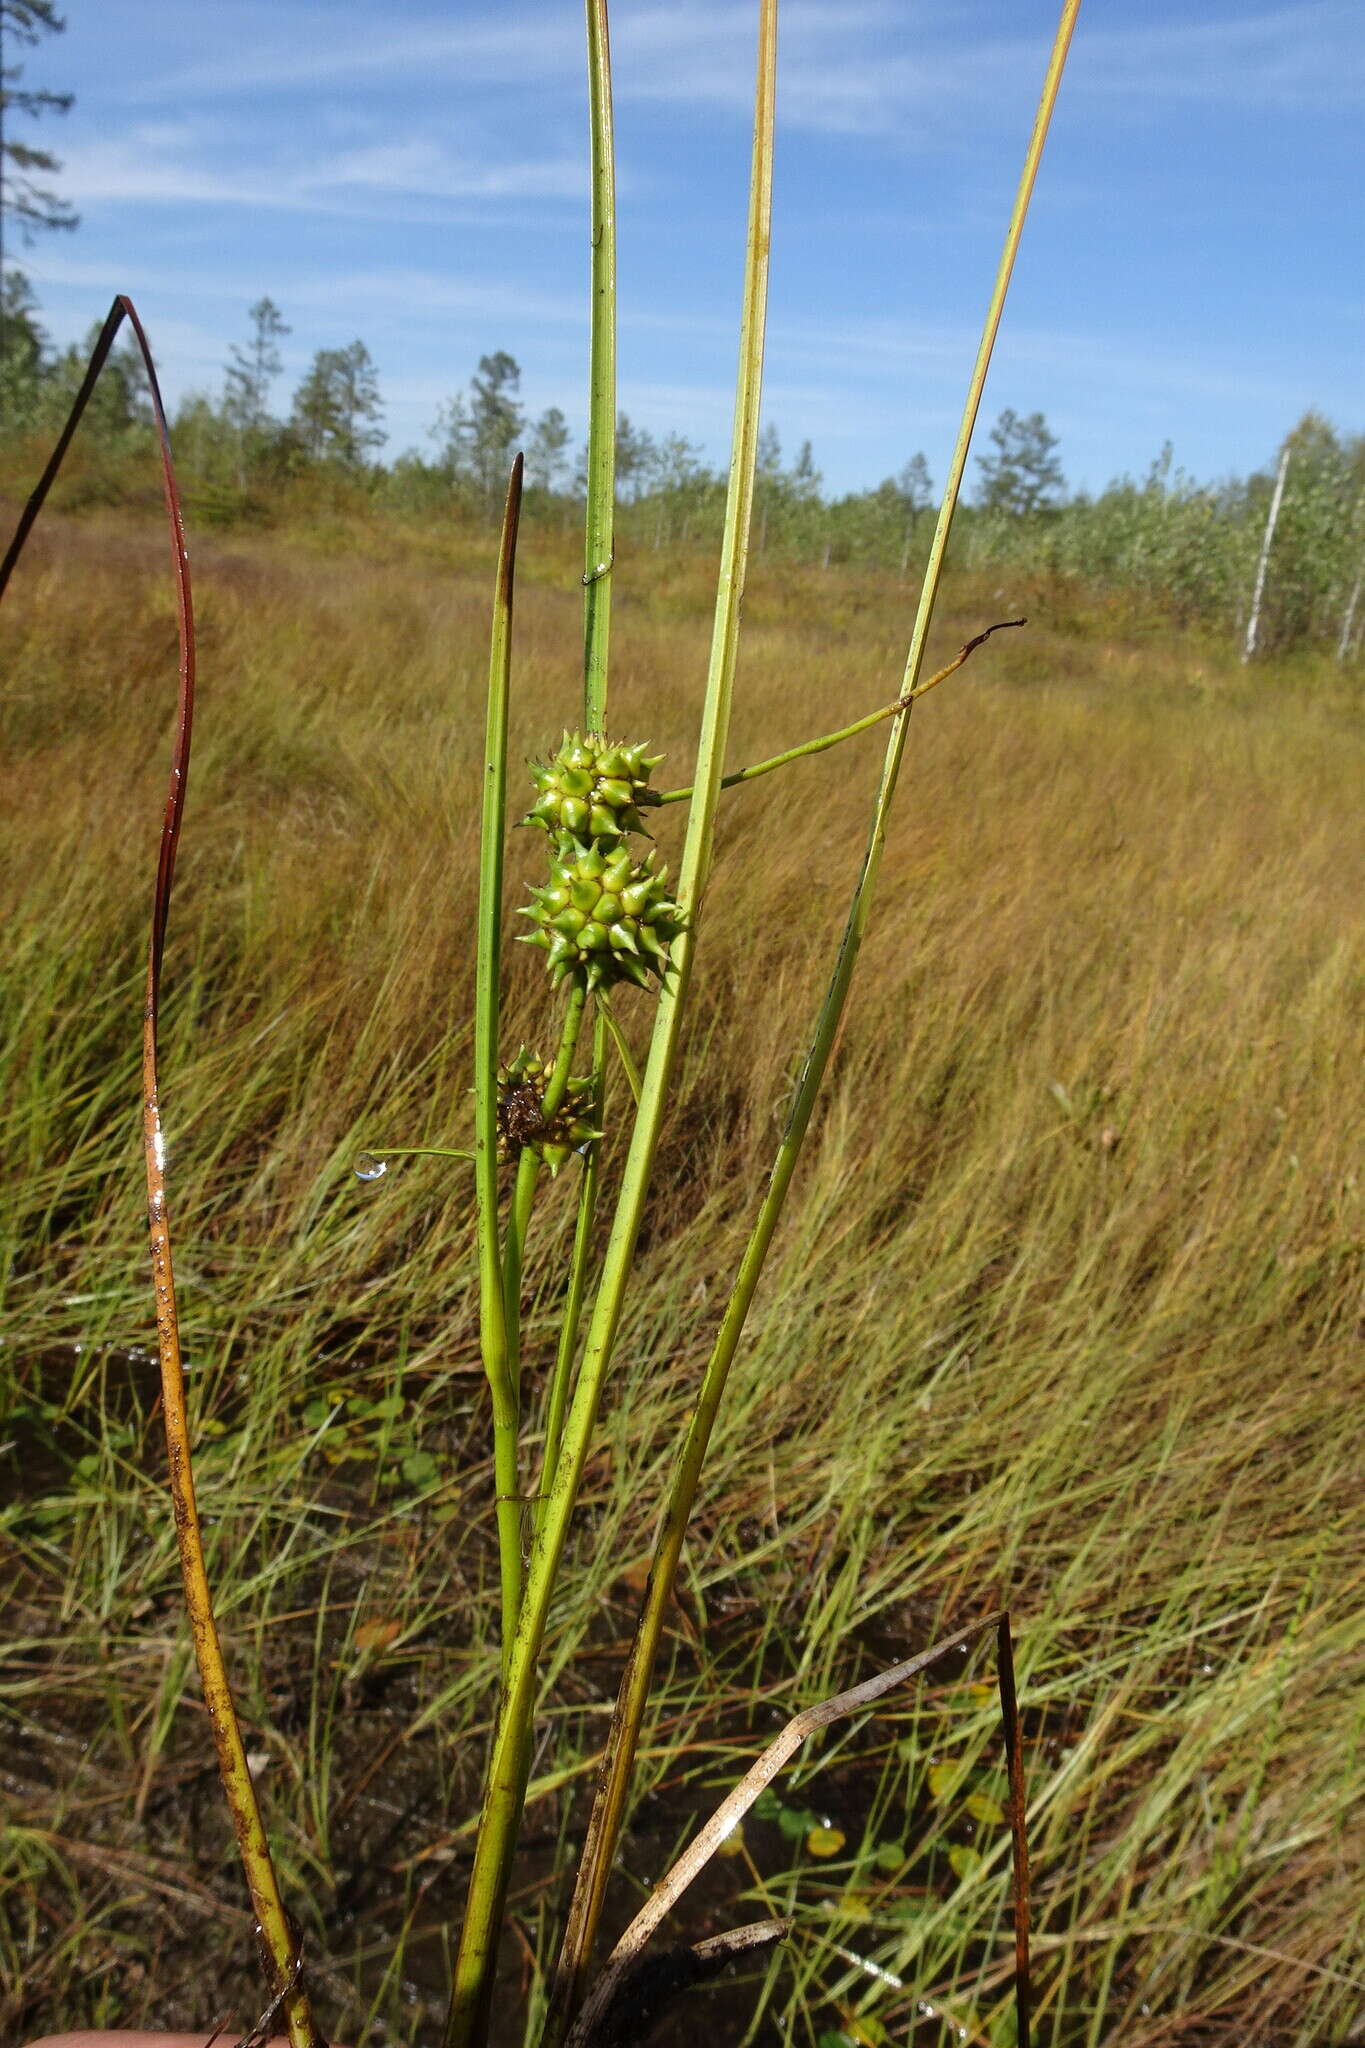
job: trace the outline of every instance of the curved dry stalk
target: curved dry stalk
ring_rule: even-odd
[[[1029,2048],[1027,1862],[1018,1715],[1008,1611],[1002,1609],[962,1629],[928,1649],[851,1688],[793,1716],[701,1828],[686,1851],[652,1889],[649,1898],[614,1947],[604,1969],[568,2035],[565,2048],[591,2048],[602,2018],[617,1994],[623,1975],[633,1967],[653,1935],[754,1803],[811,1735],[872,1705],[897,1686],[928,1669],[942,1657],[994,1629],[998,1640],[998,1677],[1010,1780],[1015,1882],[1016,1981],[1019,2000],[1019,2048]]]
[[[787,1917],[778,1917],[728,1930],[691,1945],[680,1945],[639,1955],[615,1981],[609,1999],[597,2017],[587,2048],[634,2048],[655,2030],[663,2014],[688,1992],[704,1984],[739,1957],[751,1957],[786,1939],[794,1923]]]
[[[58,470],[123,321],[130,323],[143,359],[153,407],[176,586],[179,659],[178,715],[154,889],[143,1017],[143,1129],[148,1195],[148,1219],[171,1500],[193,1644],[222,1781],[276,2002],[283,2012],[292,2048],[318,2048],[319,2039],[302,1979],[302,1953],[281,1893],[246,1756],[213,1610],[195,1489],[171,1247],[157,1058],[161,971],[189,762],[195,691],[195,637],[192,593],[183,519],[163,404],[146,335],[131,300],[122,295],[114,300],[64,428],[39,484],[28,501],[0,570],[1,596]]]

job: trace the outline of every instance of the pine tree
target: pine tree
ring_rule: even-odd
[[[4,225],[7,217],[15,222],[26,245],[38,230],[74,229],[80,217],[51,190],[35,181],[33,174],[50,175],[60,171],[59,160],[46,151],[17,142],[9,131],[13,112],[35,119],[49,112],[66,113],[73,103],[73,95],[23,89],[20,85],[23,66],[5,64],[6,41],[23,46],[34,46],[42,35],[62,33],[66,22],[56,12],[53,0],[0,0],[0,286],[4,278]],[[0,356],[5,347],[5,315],[0,303]]]
[[[238,488],[244,488],[251,454],[258,452],[271,422],[269,403],[271,387],[283,368],[278,342],[292,331],[268,295],[249,308],[253,336],[247,345],[232,344],[225,378],[223,418],[235,437]]]
[[[999,417],[989,436],[996,454],[976,458],[981,473],[977,503],[984,509],[1023,517],[1052,505],[1064,487],[1063,474],[1055,453],[1058,444],[1040,411],[1022,418],[1008,408]]]
[[[39,403],[48,354],[48,339],[37,319],[37,305],[26,277],[15,269],[0,277],[0,417],[8,429],[31,424]]]
[[[521,368],[510,354],[501,350],[480,358],[477,375],[471,380],[468,419],[468,446],[473,477],[482,495],[492,503],[500,501],[514,449],[524,427],[526,415],[518,401]]]
[[[903,528],[899,570],[901,581],[906,577],[913,545],[917,519],[933,502],[933,484],[925,455],[919,450],[905,464],[895,480],[895,486],[903,511]]]
[[[230,424],[244,437],[260,430],[269,423],[269,390],[283,368],[278,342],[292,332],[272,300],[266,295],[249,309],[253,337],[247,345],[232,344],[225,378],[224,413]]]
[[[551,407],[538,419],[533,427],[526,455],[526,475],[529,484],[547,491],[555,491],[568,466],[569,427],[564,414],[558,407]]]
[[[773,422],[762,425],[757,441],[754,504],[757,522],[754,551],[761,556],[767,552],[770,518],[780,505],[785,482],[782,472],[782,452],[779,430]]]
[[[291,421],[307,452],[316,459],[336,461],[348,467],[360,467],[386,437],[378,422],[382,411],[376,369],[363,342],[358,339],[343,349],[317,351],[307,374],[295,393]]]
[[[617,423],[616,448],[616,481],[618,498],[623,502],[637,502],[646,488],[656,460],[655,444],[647,431],[635,428],[625,413],[619,413]]]
[[[439,407],[436,420],[430,430],[430,437],[439,443],[438,465],[453,482],[468,482],[472,473],[470,448],[471,430],[468,405],[463,394],[457,394]]]

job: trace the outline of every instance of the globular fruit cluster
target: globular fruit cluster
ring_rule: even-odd
[[[546,1090],[554,1070],[554,1061],[545,1061],[523,1044],[512,1061],[498,1069],[497,1106],[498,1152],[503,1160],[513,1160],[528,1148],[543,1160],[553,1175],[576,1152],[601,1135],[592,1122],[594,1095],[592,1077],[570,1077],[558,1108],[546,1113]]]
[[[530,891],[535,901],[524,911],[538,926],[525,941],[545,948],[555,980],[580,976],[589,991],[627,979],[644,988],[652,972],[662,977],[667,968],[667,945],[682,929],[681,912],[665,891],[666,871],[654,869],[652,854],[642,863],[633,862],[625,846],[607,848],[564,835],[557,840],[547,886]]]
[[[585,843],[607,844],[621,840],[627,832],[645,830],[639,806],[658,803],[658,794],[649,788],[649,775],[662,757],[649,757],[643,744],[631,745],[607,741],[591,732],[585,736],[565,734],[561,747],[548,763],[532,763],[531,774],[539,794],[525,822],[539,824],[555,835],[565,833]]]
[[[660,757],[647,755],[644,745],[609,742],[593,733],[569,736],[551,761],[531,769],[539,794],[527,821],[541,824],[553,837],[549,883],[532,891],[533,902],[523,910],[536,926],[524,941],[545,948],[555,981],[572,978],[591,992],[628,980],[642,987],[668,969],[668,946],[683,928],[682,913],[666,891],[666,870],[654,867],[653,854],[634,862],[625,844],[626,833],[644,830],[639,807],[659,802],[647,781]]]

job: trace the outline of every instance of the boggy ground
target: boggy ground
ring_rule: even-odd
[[[1365,1126],[1359,799],[1365,751],[1349,683],[1308,671],[1251,671],[1071,587],[955,584],[943,610],[941,654],[994,617],[1031,613],[920,709],[861,982],[704,1483],[616,1898],[616,1922],[785,1713],[1009,1598],[1028,1713],[1041,2038],[1142,2048],[1349,2043],[1365,2016],[1361,1889],[1360,1129]],[[202,1481],[234,1674],[327,2029],[352,2043],[432,2042],[494,1686],[487,1413],[477,1362],[469,1191],[457,1164],[418,1160],[366,1188],[349,1171],[362,1146],[462,1142],[489,539],[376,524],[196,544],[204,687],[168,973],[164,1087]],[[102,2023],[198,2028],[262,2002],[180,1615],[152,1376],[136,1121],[141,968],[172,694],[174,625],[160,533],[112,516],[40,532],[3,613],[3,1037],[5,1810],[0,2037]],[[549,1949],[665,1474],[774,1140],[859,858],[879,745],[875,734],[728,800],[678,1097],[558,1619],[503,1989],[507,2041]],[[804,1762],[711,1877],[684,1934],[794,1909],[798,1929],[770,1973],[691,2010],[676,2031],[768,2043],[1008,2041],[1008,1933],[989,1657],[980,1654]],[[734,761],[768,753],[894,696],[908,619],[903,588],[759,564],[748,605]],[[704,561],[622,552],[611,726],[668,753],[662,782],[686,780],[707,635]],[[531,753],[575,722],[578,601],[569,544],[528,520],[517,628],[517,745]],[[537,1214],[529,1288],[527,1473],[571,1192],[563,1177]],[[541,957],[510,948],[508,1041],[547,1035]],[[521,834],[511,863],[531,874],[541,843]]]

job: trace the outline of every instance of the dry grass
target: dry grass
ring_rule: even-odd
[[[1360,1207],[1358,1140],[1365,1118],[1359,799],[1365,744],[1340,693],[1219,667],[1186,642],[1119,636],[1078,591],[956,585],[938,638],[943,652],[1021,599],[1038,614],[920,708],[873,934],[827,1098],[735,1377],[699,1516],[652,1765],[669,1827],[693,1771],[719,1783],[775,1682],[812,1699],[872,1651],[1012,1599],[1033,1715],[1044,2040],[1341,2043],[1361,2024]],[[314,1896],[314,1952],[347,2039],[429,2039],[437,1964],[490,1696],[486,1474],[468,1187],[440,1161],[358,1188],[348,1166],[361,1144],[462,1142],[476,881],[476,763],[492,551],[477,537],[346,527],[196,548],[204,682],[168,985],[165,1075],[189,1342],[203,1414],[231,1640],[294,1885]],[[174,1560],[139,1349],[150,1340],[134,1140],[139,977],[170,710],[174,626],[160,536],[94,521],[40,534],[5,610],[3,1129],[9,1599],[6,2035],[110,2016],[197,2024],[250,1975],[176,1616]],[[596,1741],[651,1515],[819,995],[860,849],[879,743],[873,735],[728,800],[684,1071],[559,1635],[523,1915],[534,1948],[577,1806],[552,1786]],[[775,1974],[756,2040],[883,2024],[892,2040],[1007,2039],[997,1848],[963,1881],[932,1860],[876,1875],[895,1814],[925,1816],[927,1763],[989,1743],[988,1715],[954,1681],[932,1694],[912,1757],[872,1736],[847,1780],[848,1856],[803,1876],[804,1931]],[[894,695],[908,601],[886,584],[759,573],[748,605],[735,760],[768,753]],[[685,781],[707,633],[702,560],[623,560],[612,726],[667,750],[663,782]],[[530,528],[516,633],[519,743],[533,752],[573,719],[579,605],[566,544]],[[545,1036],[541,957],[512,948],[513,1032]],[[531,1285],[551,1288],[569,1202],[547,1203]],[[753,1879],[784,1900],[794,1879],[759,1831]],[[625,1861],[644,1876],[666,1844],[637,1834]],[[860,1954],[906,1982],[901,1993],[856,1968]]]

